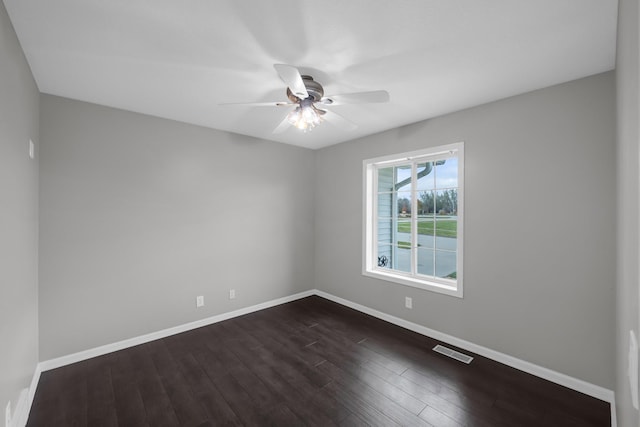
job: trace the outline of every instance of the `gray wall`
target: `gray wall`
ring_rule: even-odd
[[[0,344],[0,408],[2,415],[9,399],[15,409],[20,391],[29,386],[38,360],[37,244],[38,222],[38,161],[28,158],[28,142],[31,138],[37,145],[38,139],[38,91],[5,9],[4,4],[0,1]]]
[[[610,72],[503,100],[321,150],[317,152],[316,241],[316,288],[425,326],[613,390],[614,381],[616,183],[614,74]],[[464,300],[361,276],[362,233],[362,159],[465,140],[465,209]],[[404,309],[404,296],[413,297],[413,310]]]
[[[40,349],[41,361],[189,322],[313,288],[314,151],[250,138],[42,94],[41,99],[40,214]],[[205,307],[195,309],[196,295],[205,296]],[[228,290],[236,289],[237,299],[228,300]]]
[[[638,298],[639,276],[638,272],[640,255],[639,248],[639,213],[638,205],[640,200],[639,173],[639,118],[638,51],[640,47],[638,36],[638,0],[620,0],[619,9],[616,75],[617,89],[618,212],[617,217],[618,232],[617,251],[617,269],[618,273],[617,288],[617,376],[616,397],[618,425],[622,427],[639,425],[638,412],[632,407],[627,374],[627,364],[629,340],[629,331],[634,330],[637,338],[640,330],[639,319]]]

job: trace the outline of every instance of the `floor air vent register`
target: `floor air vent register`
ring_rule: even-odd
[[[439,353],[459,361],[468,364],[470,364],[473,359],[473,357],[464,354],[449,348],[445,347],[441,345],[437,345],[432,349]]]

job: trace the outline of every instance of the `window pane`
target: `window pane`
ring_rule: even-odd
[[[411,192],[402,191],[397,193],[397,212],[399,217],[409,217],[411,214]]]
[[[434,276],[434,251],[431,249],[419,248],[417,253],[418,257],[418,274],[430,276]]]
[[[392,219],[378,219],[377,234],[378,243],[382,243],[391,244],[393,241],[393,223]]]
[[[394,189],[394,167],[389,167],[387,168],[381,168],[377,170],[378,176],[378,192],[392,192]]]
[[[435,182],[436,188],[440,189],[451,188],[458,188],[458,159],[454,157],[437,162],[436,161],[435,172],[436,177]]]
[[[392,261],[393,255],[392,246],[389,244],[378,244],[378,253],[377,266],[380,268],[385,268],[392,269]]]
[[[393,264],[393,269],[396,270],[406,272],[411,272],[411,254],[410,243],[406,241],[398,241],[395,250]]]
[[[392,218],[393,214],[393,193],[378,193],[377,205],[378,213],[378,217]]]
[[[417,196],[418,206],[418,215],[422,215],[431,214],[434,212],[435,204],[435,197],[433,191],[420,191]]]
[[[411,218],[399,218],[397,221],[397,225],[396,229],[397,235],[396,234],[397,240],[403,240],[408,241],[410,240],[411,226]]]
[[[425,163],[417,164],[417,171],[416,169],[417,177],[417,188],[416,186],[418,192],[426,190],[433,190],[435,184],[434,180],[433,163],[429,162]]]
[[[438,249],[456,251],[457,249],[457,217],[453,216],[438,216],[435,223],[436,239],[436,248]]]
[[[410,181],[411,179],[411,165],[405,166],[399,166],[395,168],[396,174],[395,189],[399,191],[411,191]]]
[[[443,251],[435,250],[436,270],[436,277],[447,278],[456,279],[456,252]]]
[[[457,201],[457,189],[451,189],[447,190],[440,190],[436,191],[435,196],[435,213],[439,216],[445,215],[446,216],[456,215],[458,206]]]
[[[429,217],[419,217],[417,227],[418,225],[418,248],[434,248],[434,220],[433,216]]]

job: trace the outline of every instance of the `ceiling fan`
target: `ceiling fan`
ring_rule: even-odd
[[[311,75],[304,75],[294,66],[283,64],[275,64],[274,67],[282,80],[287,86],[286,94],[289,101],[222,104],[223,105],[232,105],[290,107],[294,107],[274,130],[273,133],[282,133],[291,126],[295,127],[306,132],[311,130],[324,121],[330,122],[337,127],[347,130],[354,130],[358,126],[344,117],[326,108],[330,106],[365,103],[381,103],[389,101],[389,95],[387,91],[382,90],[352,93],[328,96],[324,96],[324,90],[321,84],[313,79]]]

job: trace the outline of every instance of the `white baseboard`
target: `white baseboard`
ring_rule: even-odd
[[[174,327],[117,342],[101,346],[38,363],[41,372],[53,369],[113,352],[177,334],[247,314],[286,303],[309,296],[314,295],[314,290],[310,290],[285,297],[276,299],[248,307],[210,317]]]
[[[20,427],[25,426],[41,372],[56,368],[120,350],[194,329],[289,302],[313,295],[319,296],[337,303],[415,332],[469,351],[528,373],[604,401],[611,404],[611,427],[616,427],[615,396],[613,391],[569,376],[476,344],[405,320],[356,303],[319,290],[314,289],[241,309],[207,318],[148,334],[41,362],[37,365],[29,391],[24,419],[22,423],[14,425]]]
[[[566,387],[609,403],[611,407],[612,415],[611,414],[612,427],[616,427],[615,406],[615,393],[611,390],[569,376],[485,347],[411,322],[379,311],[353,302],[319,290],[314,290],[316,295],[404,328],[429,337],[469,351],[514,368]]]
[[[20,394],[13,413],[10,420],[9,427],[24,427],[26,424],[31,406],[31,401],[29,401],[29,391],[32,389],[36,390],[33,386],[33,380],[32,383],[32,387],[23,389]]]
[[[32,395],[29,393],[37,387],[37,380],[35,380],[36,375],[33,376],[30,387],[22,390],[21,391],[14,407],[13,412],[8,414],[6,421],[6,427],[24,427],[27,422],[33,399],[29,397]],[[36,366],[36,373],[38,370]],[[39,372],[37,376],[39,379]],[[8,412],[10,409],[7,409]]]
[[[27,393],[26,404],[24,410],[21,415],[21,418],[17,419],[13,427],[24,427],[28,420],[29,415],[35,396],[36,391],[42,371],[41,367],[41,363],[37,363],[32,380]]]
[[[615,401],[611,401],[613,402],[610,402],[611,414],[611,427],[617,427],[616,408]]]

